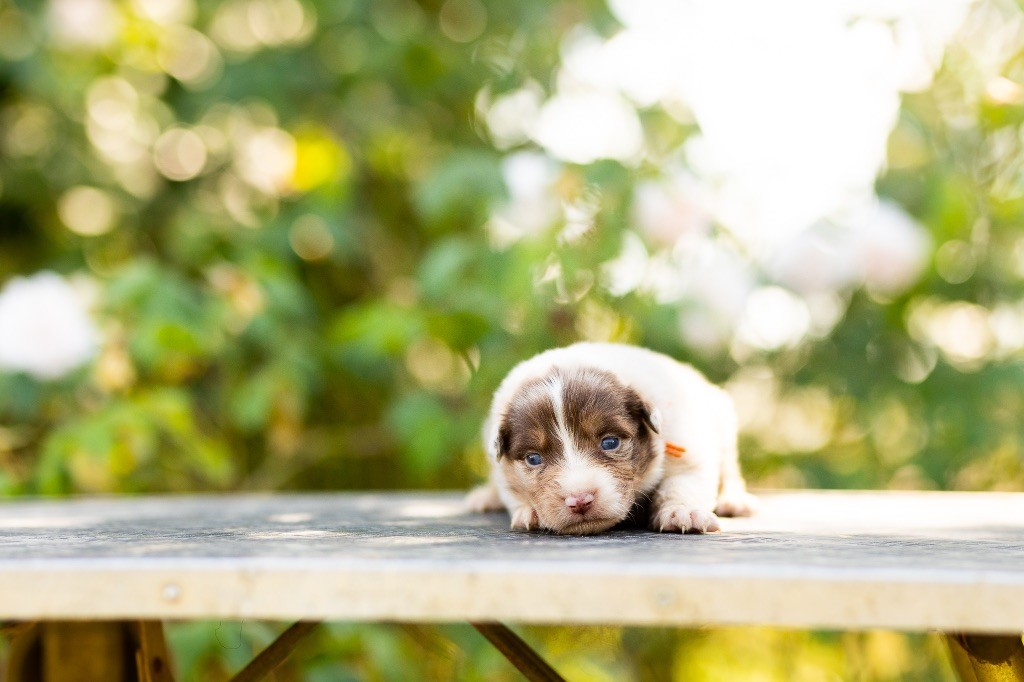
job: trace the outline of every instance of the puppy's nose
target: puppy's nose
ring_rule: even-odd
[[[596,496],[596,491],[584,491],[569,494],[565,499],[565,504],[573,513],[580,514],[586,513],[592,505]]]

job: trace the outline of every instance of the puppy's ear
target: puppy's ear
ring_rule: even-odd
[[[511,430],[506,417],[502,417],[493,446],[495,451],[495,459],[499,462],[503,457],[508,455],[511,444]]]
[[[651,431],[656,434],[660,434],[661,424],[661,420],[660,411],[651,407],[634,389],[627,389],[626,403],[626,407],[629,414],[639,425],[647,427]]]

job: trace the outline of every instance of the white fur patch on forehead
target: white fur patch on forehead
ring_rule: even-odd
[[[563,393],[565,389],[562,377],[557,374],[552,374],[544,379],[543,385],[551,401],[556,423],[555,430],[562,442],[565,456],[569,456],[573,449],[571,435],[565,417]]]
[[[560,424],[564,423],[563,397],[564,385],[561,375],[553,374],[546,377],[543,381],[544,387],[552,403],[557,420]]]
[[[545,379],[544,386],[551,401],[555,418],[555,430],[563,445],[562,472],[558,479],[562,492],[567,494],[578,491],[595,490],[603,500],[610,499],[615,490],[614,481],[609,472],[594,463],[578,451],[566,418],[564,395],[566,388],[562,375],[554,374]]]

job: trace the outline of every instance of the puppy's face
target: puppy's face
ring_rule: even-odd
[[[556,370],[544,378],[525,384],[514,397],[499,428],[496,446],[499,461],[512,492],[534,507],[542,527],[563,534],[589,534],[607,530],[626,517],[634,503],[643,478],[656,463],[655,444],[657,419],[636,391],[623,385],[610,373],[598,370],[584,369],[568,372]]]

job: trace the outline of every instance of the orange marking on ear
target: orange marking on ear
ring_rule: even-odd
[[[682,458],[687,449],[682,446],[665,441],[665,455],[676,458]]]

